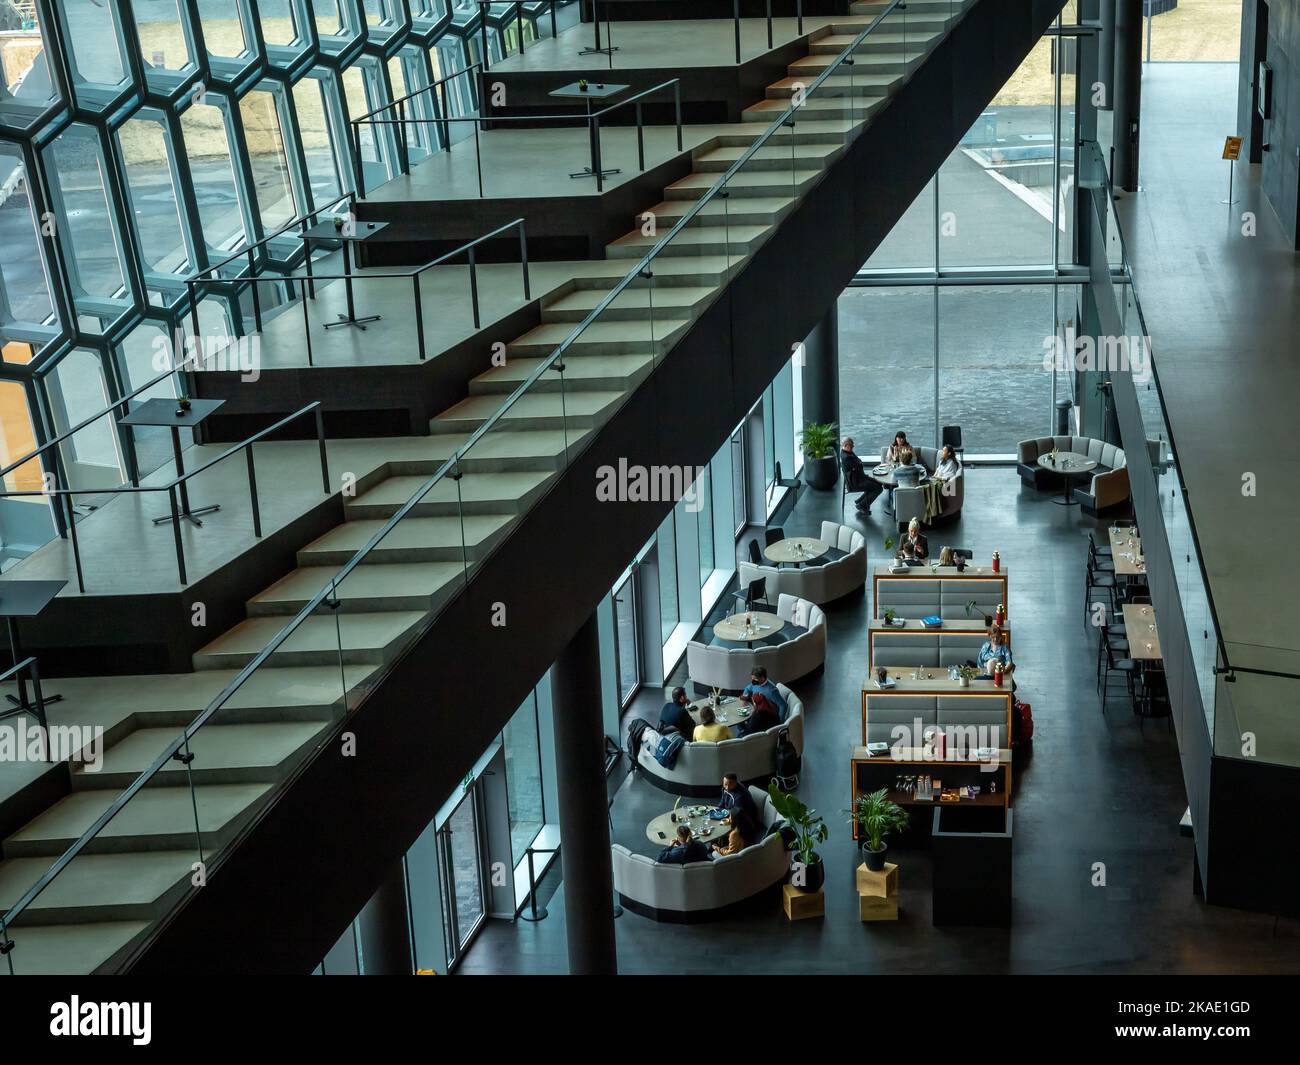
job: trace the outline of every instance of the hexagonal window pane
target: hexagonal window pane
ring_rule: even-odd
[[[165,125],[157,112],[143,111],[122,126],[116,133],[120,155],[124,163],[133,216],[146,272],[178,275],[190,272],[191,260],[184,236],[180,211],[174,185],[174,157]]]
[[[300,13],[298,0],[256,0],[256,8],[261,25],[264,40],[268,47],[268,51],[273,54],[275,49],[287,49],[293,53],[300,52],[304,43],[300,25]]]
[[[104,370],[98,354],[91,350],[75,349],[63,357],[43,379],[55,433],[60,434],[104,410],[109,402]],[[69,486],[78,489],[111,487],[124,483],[123,465],[116,431],[111,415],[97,418],[75,433],[59,446]]]
[[[355,119],[388,103],[376,59],[370,56],[362,56],[357,63],[343,71],[342,82],[350,118]],[[370,123],[363,123],[358,128],[358,145],[364,180],[364,190],[373,189],[393,175],[389,170],[391,135],[387,132],[393,127],[377,126]]]
[[[292,96],[307,167],[313,208],[325,207],[343,193],[344,157],[336,140],[342,121],[337,96],[337,80],[331,72],[325,71],[303,78],[293,86]]]
[[[253,178],[254,189],[264,229],[268,232],[281,227],[296,217],[297,213],[279,110],[279,92],[260,88],[242,97],[239,105]]]
[[[202,230],[209,247],[219,251],[229,251],[245,239],[246,231],[239,190],[233,170],[224,108],[210,102],[190,106],[180,119]],[[206,101],[221,99],[210,93],[205,96]]]
[[[0,123],[23,128],[39,116],[58,96],[52,80],[47,60],[48,51],[38,9],[33,5],[18,28],[7,30],[0,40]]]
[[[66,42],[76,82],[94,87],[114,88],[122,84],[127,76],[123,33],[116,0],[58,0],[63,10]]]
[[[339,0],[310,0],[314,20],[318,34],[328,36],[342,34],[345,28],[342,10]]]
[[[178,76],[192,68],[193,64],[186,13],[180,0],[149,0],[149,3],[135,3],[133,10],[135,25],[146,77],[151,86],[164,85],[178,81]]]
[[[249,18],[245,0],[200,0],[199,8],[205,45],[208,55],[215,58],[241,58],[248,52],[251,38],[248,29]]]
[[[173,343],[166,330],[156,322],[144,321],[126,336],[117,348],[117,360],[128,393],[156,381],[133,397],[128,404],[133,409],[154,398],[175,398],[178,394],[175,374],[156,379],[174,367]],[[170,430],[160,427],[137,427],[132,430],[134,435],[136,459],[140,476],[146,476],[172,460]],[[182,430],[182,445],[192,442],[192,430]]]
[[[49,322],[54,315],[40,235],[42,225],[35,216],[30,198],[27,172],[21,152],[16,146],[0,142],[0,246],[5,249],[0,258],[0,322],[14,320],[38,324]],[[45,222],[47,229],[53,222],[48,218]]]
[[[128,296],[124,291],[125,273],[120,235],[107,192],[105,164],[98,133],[91,127],[74,123],[44,151],[44,163],[53,191],[55,220],[61,248],[73,281],[76,308],[90,315],[102,315],[104,301],[126,303]]]
[[[36,449],[37,443],[25,389],[21,383],[12,381],[0,381],[0,467],[7,466]],[[42,487],[42,469],[37,459],[25,463],[3,477],[3,486],[6,491],[39,491]],[[0,502],[0,542],[8,542],[11,537],[7,533],[8,519],[12,517],[15,525],[20,524],[17,514],[12,513],[14,506],[33,500],[9,499]]]

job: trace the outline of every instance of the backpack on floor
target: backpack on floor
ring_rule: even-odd
[[[778,732],[775,753],[775,776],[783,790],[790,790],[798,785],[798,777],[801,767],[801,758],[790,737],[788,728],[783,728]]]
[[[1027,703],[1016,700],[1013,707],[1012,730],[1012,748],[1031,744],[1034,732],[1034,725],[1031,705]]]

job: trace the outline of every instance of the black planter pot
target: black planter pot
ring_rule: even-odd
[[[876,872],[883,871],[886,861],[887,849],[887,845],[882,846],[881,850],[877,851],[873,851],[864,844],[862,849],[866,867],[870,870]]]
[[[839,471],[838,462],[835,456],[828,456],[824,458],[805,458],[804,475],[809,487],[820,490],[829,490],[837,483]]]
[[[811,891],[818,891],[823,887],[825,880],[825,869],[824,862],[820,861],[802,867],[804,881],[800,890]]]

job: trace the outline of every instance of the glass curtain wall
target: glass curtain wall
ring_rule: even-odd
[[[1038,42],[864,266],[856,282],[840,299],[841,420],[843,433],[860,439],[863,454],[873,454],[902,429],[918,445],[939,446],[945,427],[959,427],[967,457],[1014,455],[1018,440],[1051,430],[1055,400],[1069,391],[1048,355],[1054,338],[1075,315],[1077,277],[1074,233],[1077,40],[1048,34]],[[1070,4],[1059,23],[1067,26],[1077,17]]]

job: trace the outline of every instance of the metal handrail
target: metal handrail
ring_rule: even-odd
[[[519,231],[522,283],[525,302],[531,300],[531,284],[525,219],[521,217],[504,224],[421,265],[404,270],[373,271],[362,275],[343,273],[323,274],[309,270],[306,274],[280,275],[269,277],[248,276],[211,283],[237,285],[280,284],[299,282],[304,315],[304,330],[308,366],[313,365],[310,321],[307,314],[307,291],[315,298],[315,282],[336,280],[351,281],[360,276],[368,280],[407,279],[412,281],[415,306],[415,322],[417,333],[419,360],[423,361],[428,357],[423,327],[423,297],[420,287],[420,276],[425,272],[463,254],[468,256],[470,295],[474,329],[481,328],[481,312],[479,300],[476,247],[516,227]],[[258,332],[263,330],[261,307],[254,288],[253,304],[255,325]]]
[[[579,336],[629,286],[672,238],[683,230],[772,136],[791,121],[798,106],[792,104],[741,156],[650,252],[643,256],[624,278],[508,398],[415,492],[407,502],[348,561],[325,588],[318,592],[244,668],[186,729],[168,747],[80,836],[0,919],[0,934],[60,873],[178,751],[272,655],[322,603],[333,601],[331,593],[443,478],[458,467],[460,460],[497,424],[511,406],[556,363]],[[826,78],[855,51],[864,39],[906,0],[894,0],[861,32],[812,84],[803,98],[807,99]]]
[[[17,662],[0,674],[0,685],[15,677],[19,695],[19,705],[0,711],[0,721],[24,713],[29,713],[36,718],[37,723],[46,734],[46,750],[47,760],[53,759],[43,693],[37,659],[33,656],[29,656]],[[24,676],[30,674],[34,690],[34,704],[27,702]]]
[[[406,143],[406,126],[422,124],[436,124],[445,126],[453,122],[474,122],[478,192],[480,197],[484,196],[481,148],[478,137],[481,125],[486,122],[497,123],[525,122],[530,124],[568,122],[585,124],[591,132],[590,147],[593,173],[598,191],[603,191],[604,184],[600,156],[600,119],[624,107],[635,105],[639,167],[642,172],[645,168],[642,100],[671,86],[673,90],[677,151],[683,149],[683,130],[680,79],[674,78],[641,91],[632,96],[587,114],[521,115],[487,116],[483,115],[449,116],[432,119],[402,116],[396,119],[369,119],[371,126],[396,126],[401,133],[399,143],[402,149],[398,171],[403,174],[410,173],[409,154]],[[354,162],[359,190],[361,171],[359,140],[359,123],[365,119],[353,121]],[[450,151],[450,140],[445,138],[448,147]]]
[[[193,478],[241,451],[246,454],[255,538],[262,537],[260,509],[252,445],[308,413],[314,412],[322,475],[322,485],[326,496],[331,491],[325,442],[321,401],[314,401],[236,444],[197,467],[177,475],[167,483],[155,485],[122,485],[105,488],[56,488],[2,492],[0,497],[37,497],[61,499],[65,502],[79,591],[86,592],[73,510],[73,497],[77,495],[129,495],[168,492],[180,584],[188,584],[180,527],[182,514],[178,504],[178,489]]]
[[[220,262],[197,272],[184,280],[187,285],[221,281],[229,279],[205,276],[223,268],[238,259],[249,258],[252,269],[252,253],[278,239],[292,229],[301,228],[305,231],[309,220],[314,220],[324,213],[334,211],[341,203],[355,203],[356,192],[348,192],[341,195],[326,205],[315,209],[287,223],[274,233],[232,254]]]

